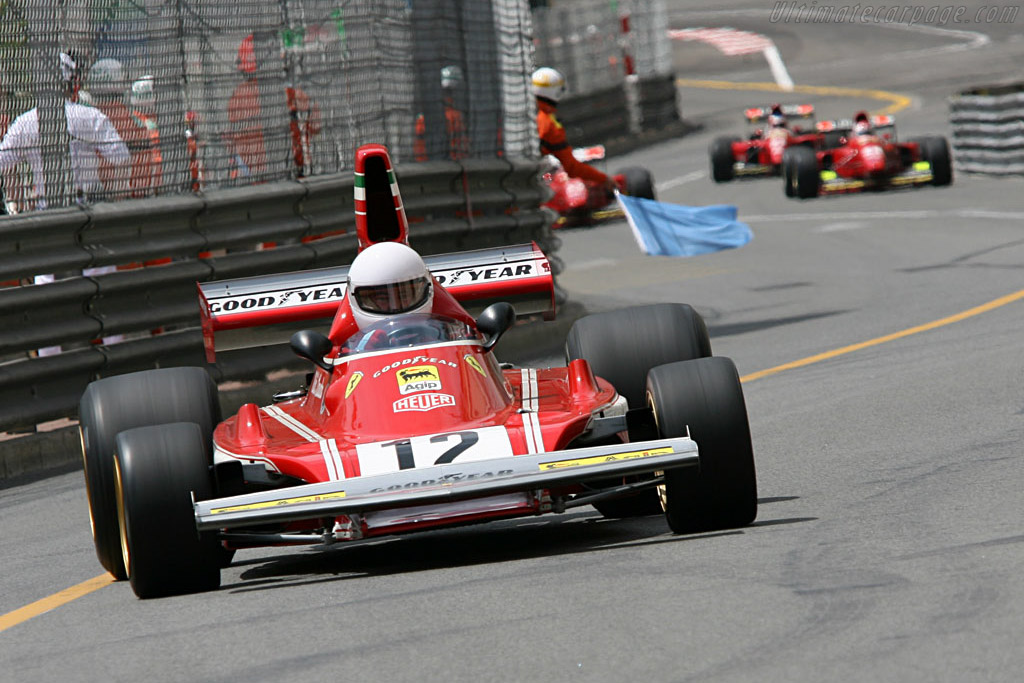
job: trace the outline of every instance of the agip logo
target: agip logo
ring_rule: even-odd
[[[417,392],[442,390],[442,385],[437,367],[433,365],[422,365],[399,369],[396,375],[400,392],[403,395]]]

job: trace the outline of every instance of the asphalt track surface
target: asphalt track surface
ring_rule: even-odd
[[[960,175],[951,187],[799,200],[786,199],[775,178],[715,185],[707,178],[707,145],[713,136],[741,131],[741,108],[771,101],[813,101],[828,117],[890,106],[893,100],[684,86],[684,114],[705,130],[609,162],[609,167],[642,163],[656,174],[661,200],[684,204],[734,203],[756,238],[740,249],[683,260],[641,256],[622,222],[563,232],[564,288],[594,311],[659,301],[689,301],[707,318],[715,354],[734,358],[744,383],[758,467],[760,507],[755,525],[728,533],[673,537],[660,517],[608,522],[588,508],[566,514],[431,533],[317,552],[307,549],[240,552],[217,593],[138,602],[127,585],[99,580],[58,595],[101,574],[91,546],[83,481],[78,471],[0,490],[3,589],[0,598],[0,681],[274,681],[278,680],[611,681],[1017,681],[1024,666],[1019,634],[1024,631],[1024,469],[1021,464],[1024,417],[1020,341],[1024,333],[1024,180]],[[671,27],[732,25],[773,37],[796,84],[882,90],[908,96],[896,118],[901,136],[948,132],[946,97],[957,89],[1012,78],[1024,54],[1020,16],[1014,25],[951,26],[987,37],[885,26],[772,24],[767,4],[677,3]],[[770,83],[768,67],[757,56],[727,59],[705,46],[686,44],[675,48],[676,70],[683,79]]]

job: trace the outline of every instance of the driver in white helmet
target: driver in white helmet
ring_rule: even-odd
[[[541,152],[556,157],[569,176],[593,181],[603,185],[610,194],[618,186],[611,177],[585,163],[576,160],[567,141],[564,128],[555,115],[559,101],[566,91],[565,77],[558,70],[548,67],[542,67],[533,72],[531,79],[537,105],[537,121],[540,140]]]
[[[354,321],[361,331],[389,320],[396,316],[417,313],[429,313],[432,307],[434,291],[433,278],[419,254],[407,245],[397,242],[381,242],[370,245],[357,255],[349,269],[347,293]],[[386,346],[383,333],[373,334],[360,339],[360,348],[349,350],[355,352]]]

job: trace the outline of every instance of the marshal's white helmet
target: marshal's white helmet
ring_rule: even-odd
[[[347,294],[355,322],[362,329],[396,315],[430,311],[433,297],[432,278],[419,254],[406,245],[396,242],[380,242],[369,246],[357,255],[349,269]]]
[[[130,100],[132,106],[140,108],[153,109],[155,105],[154,76],[150,75],[144,75],[134,82],[131,87]]]
[[[564,76],[556,69],[549,67],[541,67],[534,71],[531,78],[532,84],[532,89],[535,96],[542,97],[557,103],[562,98],[566,91],[566,82]]]
[[[112,58],[105,58],[97,61],[90,70],[87,81],[88,86],[91,92],[97,95],[122,95],[125,88],[124,71],[119,60]]]
[[[449,65],[441,68],[441,85],[442,89],[454,89],[460,87],[464,80],[462,69],[456,65]]]

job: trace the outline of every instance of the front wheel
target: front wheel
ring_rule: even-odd
[[[922,159],[930,163],[932,175],[932,184],[936,186],[946,186],[952,183],[952,167],[950,150],[946,138],[941,136],[931,136],[918,141]]]
[[[712,177],[715,182],[727,182],[733,180],[735,173],[735,159],[732,147],[733,143],[739,142],[739,138],[727,137],[719,137],[714,140],[709,149]]]
[[[179,367],[144,371],[101,379],[88,385],[79,404],[79,425],[90,518],[95,548],[101,565],[117,579],[122,580],[128,577],[122,562],[118,536],[118,523],[114,492],[114,464],[113,457],[117,435],[122,431],[138,427],[176,422],[194,422],[200,426],[208,448],[213,430],[220,420],[221,415],[217,387],[204,369],[195,367]]]
[[[114,464],[114,477],[122,557],[132,587],[138,598],[150,598],[215,589],[220,585],[220,569],[224,552],[215,538],[198,534],[195,524],[193,500],[210,499],[213,494],[213,485],[201,429],[196,423],[174,423],[128,430],[118,434]]]
[[[820,172],[816,153],[810,148],[803,146],[793,146],[785,150],[782,163],[784,171],[785,187],[785,194],[803,199],[817,197],[820,190]]]
[[[647,399],[662,437],[668,438],[689,435],[697,443],[700,467],[666,470],[664,486],[660,489],[664,511],[671,530],[678,534],[703,532],[747,526],[756,518],[757,506],[756,474],[747,413],[738,374],[732,361],[724,357],[712,357],[674,363],[653,368],[647,377]]]

